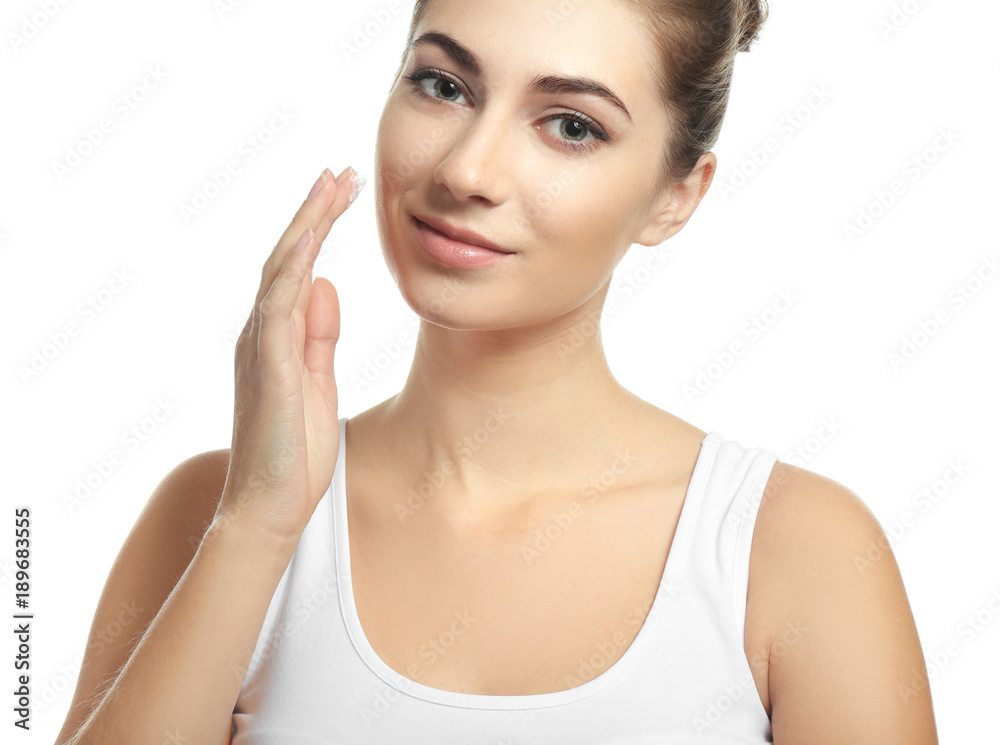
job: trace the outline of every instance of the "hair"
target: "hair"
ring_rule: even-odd
[[[748,51],[756,39],[769,12],[766,0],[617,0],[641,22],[654,46],[657,91],[667,111],[670,125],[661,160],[658,183],[661,188],[683,181],[690,175],[702,155],[710,151],[717,141],[728,104],[736,52]],[[400,72],[418,25],[425,13],[430,0],[416,0]]]

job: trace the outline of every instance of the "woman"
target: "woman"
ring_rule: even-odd
[[[748,48],[765,16],[764,4],[745,0],[606,0],[598,2],[432,0],[415,6],[408,43],[378,131],[375,185],[383,255],[406,301],[422,318],[413,367],[400,393],[351,419],[339,418],[332,360],[341,322],[333,284],[310,276],[319,245],[364,182],[324,172],[265,265],[258,297],[238,345],[233,448],[190,459],[157,496],[181,515],[204,511],[213,520],[177,584],[75,742],[337,743],[358,742],[607,743],[614,742],[937,743],[926,671],[909,604],[891,551],[872,561],[866,548],[886,542],[878,522],[857,496],[839,484],[690,424],[639,399],[615,382],[596,330],[612,273],[630,245],[655,246],[681,230],[710,186],[717,164],[711,151],[721,125],[735,52]]]

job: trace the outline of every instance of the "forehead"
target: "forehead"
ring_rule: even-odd
[[[414,34],[415,39],[428,30],[446,32],[479,58],[484,81],[492,85],[517,85],[537,75],[582,76],[595,79],[608,86],[625,104],[634,116],[660,108],[655,91],[655,54],[646,29],[632,11],[616,0],[431,0]],[[427,49],[437,48],[433,45],[420,45]]]

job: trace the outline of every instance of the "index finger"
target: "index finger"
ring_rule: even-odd
[[[292,247],[306,229],[311,227],[315,234],[317,243],[321,243],[327,236],[333,224],[347,208],[350,195],[354,188],[354,183],[350,176],[354,169],[348,166],[335,180],[328,168],[324,170],[314,186],[313,191],[304,201],[265,262],[262,272],[261,282],[256,299],[257,305],[269,289]]]

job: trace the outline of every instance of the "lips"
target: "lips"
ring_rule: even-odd
[[[458,227],[438,218],[428,215],[413,213],[414,218],[432,229],[437,231],[456,241],[504,253],[515,253],[514,251],[489,240],[472,230]]]
[[[416,228],[417,241],[425,254],[443,265],[460,270],[479,270],[496,265],[501,262],[506,262],[508,258],[516,254],[512,252],[501,251],[456,239],[426,224],[413,216],[413,223]],[[479,235],[476,240],[483,240]]]

